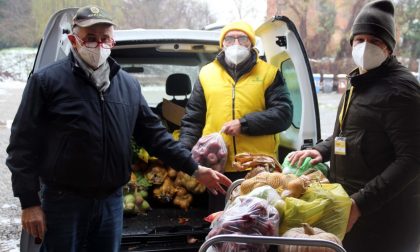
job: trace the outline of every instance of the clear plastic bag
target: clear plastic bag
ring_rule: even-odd
[[[278,192],[275,189],[268,185],[263,185],[265,186],[258,187],[254,189],[249,193],[245,196],[248,196],[260,198],[268,201],[270,205],[275,205],[275,203],[282,199]]]
[[[212,228],[206,238],[207,239],[217,235],[224,234],[260,235],[261,236],[278,236],[279,219],[280,220],[277,210],[265,200],[256,197],[240,196],[227,208],[219,218],[212,223]],[[264,244],[248,244],[229,242],[215,244],[214,247],[215,251],[231,252],[234,251],[256,251],[254,252],[265,251],[268,249],[268,245]]]
[[[201,137],[192,149],[192,156],[195,161],[199,164],[208,167],[212,168],[212,169],[223,173],[227,160],[227,148],[222,136],[220,133],[217,132]]]

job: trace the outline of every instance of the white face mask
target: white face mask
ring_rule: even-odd
[[[379,47],[373,44],[367,42],[363,42],[353,47],[352,52],[352,56],[355,63],[358,67],[362,69],[367,71],[375,68],[379,66],[386,60],[387,56],[385,52]]]
[[[239,64],[249,57],[250,53],[250,49],[246,47],[239,45],[232,45],[228,47],[227,47],[224,49],[225,53],[225,59],[229,62],[235,64],[233,65],[237,65]]]
[[[87,64],[95,69],[96,69],[100,66],[106,61],[109,56],[112,50],[103,48],[99,45],[98,47],[94,48],[88,48],[84,46],[82,46],[78,48],[78,52],[80,56]]]

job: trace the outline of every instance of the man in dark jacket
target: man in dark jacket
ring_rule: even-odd
[[[42,69],[32,75],[27,83],[21,103],[12,126],[7,164],[11,171],[14,195],[20,199],[22,210],[22,228],[33,236],[43,239],[41,251],[119,251],[122,228],[123,207],[122,200],[122,186],[129,181],[131,156],[130,141],[132,137],[150,153],[170,165],[194,176],[214,193],[224,193],[222,185],[229,186],[231,181],[222,174],[198,165],[191,157],[191,153],[174,140],[162,125],[157,116],[153,114],[141,93],[140,84],[109,57],[111,49],[114,45],[112,20],[103,10],[94,6],[88,6],[79,9],[73,19],[73,31],[68,37],[73,47],[68,57]],[[42,200],[37,196],[41,186]]]
[[[202,68],[199,75],[199,81],[194,85],[194,89],[186,108],[186,114],[182,120],[180,140],[184,145],[191,149],[197,142],[200,137],[216,132],[222,131],[224,140],[228,150],[228,158],[224,170],[226,175],[233,180],[244,177],[245,172],[236,170],[231,166],[236,154],[244,152],[255,153],[262,153],[277,158],[278,138],[278,133],[286,129],[291,125],[292,115],[292,105],[289,92],[278,69],[274,66],[258,58],[258,53],[253,48],[256,42],[254,30],[249,24],[243,21],[236,21],[227,25],[222,29],[220,37],[220,47],[223,49],[216,59]],[[220,203],[209,205],[214,207],[214,211],[223,209],[224,199],[220,198]]]
[[[348,75],[350,86],[339,105],[337,119],[333,135],[312,149],[292,153],[291,164],[298,162],[298,165],[308,156],[313,158],[312,163],[331,161],[330,176],[331,181],[341,183],[353,200],[348,223],[348,232],[344,239],[343,244],[347,251],[361,252],[366,251],[413,252],[418,251],[420,240],[420,225],[419,221],[420,209],[420,116],[420,85],[407,68],[403,67],[392,54],[395,45],[394,6],[390,1],[375,1],[366,5],[357,16],[353,25],[350,41],[354,61],[358,67]]]

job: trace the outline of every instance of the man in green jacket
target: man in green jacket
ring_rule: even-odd
[[[367,4],[355,19],[350,40],[354,62],[358,67],[348,75],[350,86],[340,103],[333,135],[313,148],[292,153],[290,159],[292,164],[297,162],[299,166],[306,157],[312,157],[312,164],[331,161],[330,181],[342,184],[352,200],[352,205],[348,223],[348,231],[342,243],[347,251],[387,251],[391,252],[404,251],[418,251],[420,242],[420,225],[419,221],[420,205],[420,116],[420,86],[412,74],[392,55],[396,42],[395,38],[394,7],[390,1],[376,1]]]

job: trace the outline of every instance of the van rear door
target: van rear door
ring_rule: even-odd
[[[277,16],[259,26],[256,31],[256,35],[260,38],[261,45],[256,45],[264,50],[262,53],[268,62],[279,68],[283,75],[286,84],[290,92],[294,108],[292,124],[288,129],[280,134],[279,160],[282,161],[289,151],[310,147],[319,141],[321,136],[319,117],[318,105],[314,82],[308,58],[303,44],[295,26],[289,18],[282,16]]]
[[[35,71],[60,59],[66,57],[70,51],[71,46],[70,42],[67,37],[71,30],[72,19],[76,12],[78,8],[67,8],[57,12],[51,16],[45,29],[42,38],[40,42],[38,51],[35,60],[34,66],[31,72],[31,74]]]

